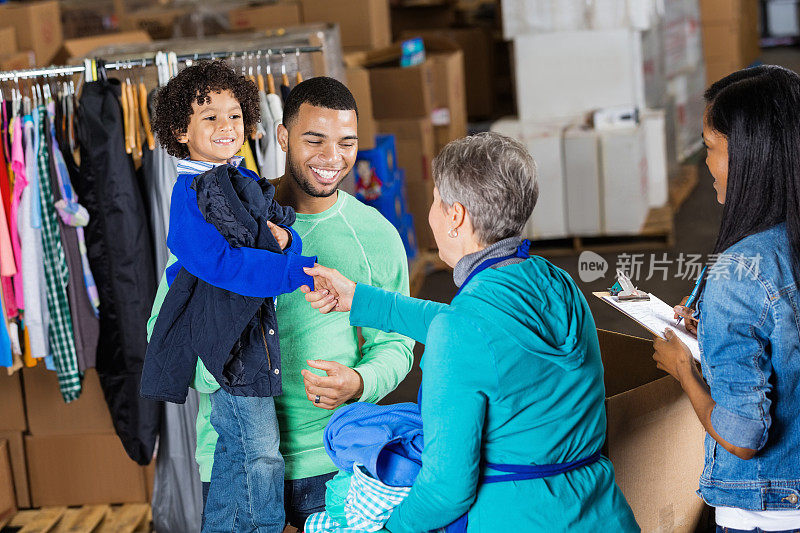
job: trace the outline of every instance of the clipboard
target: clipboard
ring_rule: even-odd
[[[700,352],[698,342],[696,338],[675,324],[673,308],[649,292],[649,300],[643,301],[621,301],[607,292],[593,292],[593,295],[629,317],[654,335],[664,339],[664,328],[668,327],[674,331],[677,336],[690,350],[694,359],[700,362]]]

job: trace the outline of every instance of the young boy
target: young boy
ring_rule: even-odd
[[[168,246],[178,260],[167,269],[166,276],[170,288],[152,333],[142,376],[141,396],[182,403],[199,357],[222,387],[211,396],[211,423],[219,435],[204,516],[203,531],[239,531],[280,532],[284,529],[283,490],[283,460],[278,450],[279,436],[273,397],[281,393],[280,360],[274,297],[314,282],[301,269],[314,263],[317,258],[301,256],[301,238],[288,227],[295,221],[294,211],[273,202],[274,187],[251,171],[238,166],[242,158],[234,157],[259,121],[259,101],[256,87],[219,60],[187,67],[158,92],[154,122],[155,135],[169,153],[179,158],[178,179],[172,194]]]

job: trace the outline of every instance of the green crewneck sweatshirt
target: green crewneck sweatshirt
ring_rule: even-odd
[[[275,398],[281,436],[280,448],[286,462],[285,475],[286,480],[300,479],[337,471],[323,447],[323,431],[333,412],[316,407],[306,396],[301,370],[307,369],[319,374],[324,373],[306,366],[307,359],[331,360],[356,369],[363,379],[364,389],[360,401],[376,402],[396,388],[410,370],[413,360],[413,341],[401,335],[368,328],[360,329],[365,343],[359,348],[358,330],[349,324],[349,313],[333,312],[323,316],[306,302],[300,290],[277,297],[278,334],[280,339],[283,395]],[[374,209],[361,203],[345,192],[339,191],[336,203],[326,211],[316,214],[298,214],[293,228],[302,238],[304,255],[317,255],[320,264],[336,269],[351,280],[405,294],[409,292],[408,267],[404,246],[395,228]],[[201,393],[197,424],[197,460],[202,481],[210,481],[217,436],[210,423],[210,402],[208,395],[219,388],[215,381],[199,359],[192,386]],[[148,324],[150,334],[168,289],[166,279],[162,277]]]

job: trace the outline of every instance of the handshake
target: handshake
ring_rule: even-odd
[[[324,314],[334,311],[345,312],[350,311],[355,290],[356,283],[343,276],[339,271],[316,264],[313,268],[304,268],[305,273],[314,278],[314,290],[305,284],[299,289],[305,294],[305,298],[313,308],[317,309]]]

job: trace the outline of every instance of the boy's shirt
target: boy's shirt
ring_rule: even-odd
[[[357,330],[349,324],[349,313],[332,313],[322,315],[308,304],[300,290],[277,298],[279,333],[283,372],[283,395],[275,398],[281,434],[281,448],[286,464],[286,479],[300,479],[332,472],[337,470],[323,448],[323,430],[333,412],[315,407],[307,398],[300,369],[307,368],[306,359],[332,360],[356,369],[363,379],[364,389],[360,401],[376,402],[396,388],[408,373],[413,362],[413,341],[399,334],[361,328],[365,343],[359,350]],[[408,265],[404,247],[394,227],[374,209],[359,202],[340,190],[338,200],[333,207],[319,214],[298,214],[294,227],[303,239],[305,248],[319,255],[320,264],[335,268],[354,281],[405,294],[409,292]],[[210,481],[217,436],[210,423],[210,401],[208,395],[220,388],[199,359],[192,386],[201,393],[197,424],[197,460],[202,481]],[[168,287],[166,278],[162,278],[148,325],[148,334],[152,329]]]

